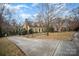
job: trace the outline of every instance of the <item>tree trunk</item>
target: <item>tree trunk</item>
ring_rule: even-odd
[[[47,33],[46,33],[48,37],[49,35],[49,26],[47,29]]]
[[[49,32],[47,32],[47,36],[49,36]]]

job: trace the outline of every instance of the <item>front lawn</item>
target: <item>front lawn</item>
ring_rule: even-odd
[[[0,38],[0,56],[17,56],[24,55],[24,54],[16,45],[11,42],[5,37],[4,38]]]
[[[46,33],[39,33],[35,34],[27,35],[24,37],[31,38],[44,39],[49,39],[56,40],[54,39],[59,40],[71,40],[72,36],[73,36],[74,32],[56,32],[52,33],[49,33],[49,36],[46,35]]]

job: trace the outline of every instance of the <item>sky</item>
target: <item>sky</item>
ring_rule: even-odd
[[[25,18],[30,18],[28,19],[34,20],[34,19],[37,15],[37,14],[39,11],[38,7],[38,3],[8,3],[10,4],[5,4],[6,8],[8,8],[12,11],[10,12],[13,12],[13,18],[17,20],[17,22],[24,22]],[[70,10],[71,10],[78,7],[79,5],[78,3],[66,3],[66,8]]]
[[[78,3],[79,1],[79,0],[0,0],[0,3]]]
[[[10,4],[12,3],[8,4],[5,4],[6,8],[8,8],[12,11],[10,12],[13,12],[13,17],[15,20],[16,18],[18,22],[22,22],[26,19],[24,18],[28,18],[32,19],[37,15],[38,11],[37,9],[39,9],[35,6],[38,4],[26,3],[27,4],[21,3],[16,3]]]

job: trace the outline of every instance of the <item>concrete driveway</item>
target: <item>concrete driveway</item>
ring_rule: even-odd
[[[47,40],[35,39],[31,39],[23,37],[17,36],[11,36],[13,37],[8,37],[8,39],[17,45],[26,55],[31,56],[54,56],[52,55],[59,56],[64,56],[69,55],[67,56],[71,55],[75,56],[73,55],[79,55],[79,51],[77,50],[79,50],[77,45],[79,44],[76,45],[75,43],[77,42],[77,43],[79,42],[75,40],[73,41],[66,41],[52,40]]]

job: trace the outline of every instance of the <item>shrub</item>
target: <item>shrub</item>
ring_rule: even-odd
[[[78,28],[74,29],[74,31],[79,31],[79,26]]]
[[[23,29],[19,29],[18,32],[19,35],[23,35],[27,34],[27,30]]]
[[[30,28],[29,32],[30,34],[34,33],[32,28],[31,30]]]
[[[5,31],[0,28],[0,37],[4,37],[6,33],[6,31]]]
[[[2,37],[2,31],[0,27],[0,37]]]
[[[54,28],[50,27],[49,27],[48,31],[51,32],[55,31],[54,30]]]

